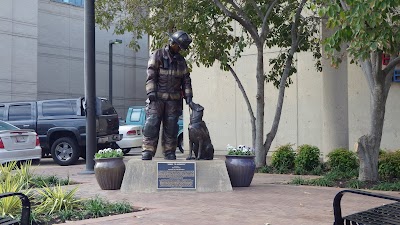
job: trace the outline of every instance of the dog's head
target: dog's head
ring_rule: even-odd
[[[192,109],[190,115],[190,123],[192,123],[201,122],[202,120],[203,115],[204,107],[199,104],[197,104],[193,102],[191,102],[189,106]]]

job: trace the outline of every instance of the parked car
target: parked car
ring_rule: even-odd
[[[143,130],[141,125],[127,125],[124,121],[120,121],[119,128],[119,134],[122,134],[123,136],[121,140],[116,142],[118,148],[121,148],[124,154],[126,154],[133,148],[137,147],[141,147],[143,142],[143,135],[142,130]]]
[[[129,125],[139,125],[143,127],[144,128],[146,117],[145,107],[143,106],[132,106],[128,108],[128,109],[126,118],[125,123]],[[179,127],[178,134],[178,146],[177,146],[182,153],[184,152],[183,139],[183,117],[182,114],[179,118],[178,123]]]
[[[51,154],[54,161],[61,166],[75,164],[80,156],[86,158],[86,127],[85,104],[85,99],[81,97],[74,99],[58,99],[35,101],[0,103],[0,120],[4,120],[11,124],[22,129],[32,129],[38,134],[42,150],[42,156]],[[96,98],[96,126],[97,148],[100,149],[111,146],[122,138],[118,131],[119,127],[118,116],[114,108],[107,99],[101,98]]]
[[[25,129],[21,129],[6,122],[0,120],[0,165],[12,161],[19,161],[32,160],[33,163],[37,163],[40,161],[42,154],[42,150],[40,146],[39,139],[38,135],[33,130]]]

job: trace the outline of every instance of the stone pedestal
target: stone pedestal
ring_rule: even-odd
[[[138,192],[149,193],[153,192],[178,191],[212,192],[223,192],[232,191],[231,183],[229,178],[224,160],[220,159],[195,161],[191,160],[187,160],[183,158],[179,158],[176,160],[171,161],[162,159],[154,158],[150,161],[149,161],[137,158],[129,160],[126,164],[126,170],[120,191],[127,193]],[[195,190],[191,189],[173,190],[157,189],[157,162],[174,162],[179,163],[196,162],[196,177],[197,187]]]

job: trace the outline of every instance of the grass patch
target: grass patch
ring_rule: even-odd
[[[64,179],[65,178],[60,178],[55,175],[35,175],[31,178],[30,183],[30,188],[35,188],[52,187],[58,185],[66,185],[77,184],[77,182],[71,181],[68,177]]]

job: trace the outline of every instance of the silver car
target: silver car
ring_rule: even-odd
[[[35,163],[38,163],[40,160],[42,155],[42,151],[37,133],[32,130],[26,129],[21,129],[6,122],[0,120],[0,164],[12,161],[20,161],[31,160]]]

